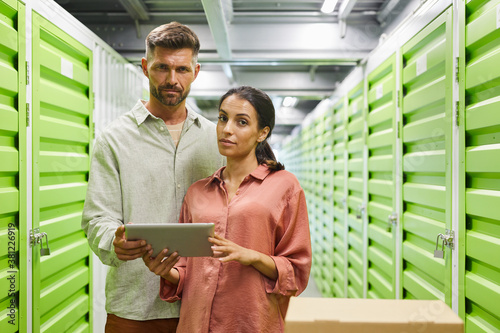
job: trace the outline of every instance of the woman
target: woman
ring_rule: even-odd
[[[304,193],[295,176],[285,170],[282,164],[278,163],[267,141],[274,126],[275,114],[272,102],[264,92],[248,86],[230,89],[220,100],[217,133],[219,152],[227,158],[227,166],[220,169],[212,176],[194,183],[188,190],[181,210],[180,223],[215,222],[215,238],[209,238],[214,252],[214,257],[201,257],[181,258],[175,253],[165,259],[161,255],[150,259],[151,251],[142,257],[150,270],[161,276],[160,297],[169,302],[182,300],[178,332],[283,332],[284,320],[290,297],[300,294],[307,285],[311,264],[311,248],[306,203]]]

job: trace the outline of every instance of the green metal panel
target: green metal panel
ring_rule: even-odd
[[[311,160],[312,182],[312,186],[310,189],[310,197],[313,207],[313,223],[314,227],[312,231],[313,233],[313,254],[314,258],[313,267],[315,274],[316,281],[322,293],[326,291],[327,286],[323,281],[323,268],[325,264],[323,230],[323,216],[322,201],[320,195],[320,189],[322,186],[322,179],[323,167],[320,162],[322,159],[322,150],[323,143],[322,132],[322,120],[319,116],[311,125],[311,140],[312,142],[310,160]]]
[[[315,129],[315,123],[311,122],[302,128],[304,143],[303,148],[304,148],[302,156],[304,166],[302,175],[301,184],[304,190],[308,209],[309,220],[311,236],[312,256],[312,261],[311,274],[315,280],[320,280],[321,276],[322,249],[319,238],[318,225],[319,221],[318,210],[318,206],[315,189],[316,185],[316,174],[317,164],[315,152],[317,143]]]
[[[48,234],[51,255],[40,257],[40,247],[35,247],[33,251],[33,330],[43,332],[85,331],[90,332],[92,328],[91,300],[91,258],[88,245],[80,224],[87,183],[92,136],[92,55],[91,51],[42,17],[34,13],[33,18],[33,218],[33,226]]]
[[[327,286],[323,295],[326,297],[334,297],[334,292],[333,287],[334,275],[333,271],[334,265],[334,233],[333,194],[333,110],[331,109],[324,115],[323,146],[323,158],[321,162],[323,166],[323,187],[321,191],[323,207],[323,229],[324,251],[325,261],[323,269],[323,278],[326,282]]]
[[[8,0],[1,0],[0,6],[0,51],[0,203],[0,332],[21,332],[26,331],[26,283],[27,272],[22,269],[26,264],[25,238],[26,232],[26,164],[25,158],[26,150],[26,88],[24,23],[24,7],[16,1]]]
[[[332,171],[333,153],[332,149],[333,141],[333,133],[332,114],[331,110],[327,110],[324,114],[319,117],[316,123],[316,136],[320,138],[316,152],[318,158],[317,163],[319,170],[318,186],[316,190],[316,199],[318,202],[318,212],[319,222],[317,226],[318,237],[321,248],[321,256],[320,279],[316,282],[323,296],[328,297],[333,296],[332,282],[334,278],[333,273],[333,246],[334,242],[333,235],[332,193],[332,181],[333,175]]]
[[[465,254],[464,275],[465,322],[466,332],[498,332],[500,325],[500,209],[500,132],[500,115],[498,111],[500,106],[500,63],[500,1],[475,0],[466,2],[466,33],[465,122]]]
[[[368,135],[367,139],[368,153],[368,202],[367,206],[368,228],[368,249],[367,298],[386,298],[391,299],[395,298],[395,242],[397,229],[388,223],[388,218],[396,209],[394,196],[395,190],[395,175],[394,171],[395,161],[396,123],[395,119],[396,105],[396,56],[392,56],[370,73],[367,78],[368,86],[368,104],[367,117]]]
[[[312,269],[315,280],[321,286],[321,268],[323,264],[322,251],[322,239],[320,227],[321,219],[317,194],[318,180],[319,182],[318,171],[319,167],[318,162],[319,157],[318,154],[319,141],[320,139],[317,134],[317,129],[319,121],[317,119],[311,123],[307,130],[310,132],[310,147],[308,152],[309,154],[310,180],[308,188],[308,195],[310,204],[309,208],[310,216],[313,257]]]
[[[445,229],[451,229],[451,189],[451,170],[451,115],[453,74],[451,9],[448,9],[402,47],[403,66],[402,73],[403,97],[402,104],[402,124],[403,160],[402,165],[403,179],[402,198],[403,202],[402,229],[402,299],[441,299],[451,306],[451,250],[445,248],[444,259],[435,258],[436,239],[439,233],[445,233]]]
[[[363,216],[364,204],[363,200],[364,196],[363,176],[364,166],[364,157],[363,153],[365,142],[364,82],[363,81],[349,92],[348,96],[348,109],[346,130],[347,134],[347,191],[348,195],[347,200],[347,205],[348,213],[347,217],[348,235],[347,241],[348,245],[348,270],[347,274],[348,284],[348,297],[357,298],[362,298],[364,293],[364,254],[363,247],[364,233]]]
[[[346,239],[345,234],[346,230],[345,207],[346,200],[345,185],[345,157],[345,108],[344,97],[333,107],[333,116],[332,120],[333,124],[333,189],[333,244],[334,248],[333,261],[333,295],[336,297],[347,297],[345,288],[346,260]]]

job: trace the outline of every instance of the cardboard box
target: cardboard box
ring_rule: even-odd
[[[285,333],[321,333],[325,332],[360,333],[365,332],[380,333],[464,333],[464,323],[443,301],[413,300],[388,300],[366,299],[322,298],[292,297],[285,319]]]

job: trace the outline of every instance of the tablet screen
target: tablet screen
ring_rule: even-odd
[[[128,224],[124,226],[127,240],[137,240],[141,239],[146,240],[148,244],[151,244],[153,251],[152,257],[156,256],[165,248],[169,249],[168,255],[176,251],[183,257],[196,257],[213,256],[213,252],[211,248],[212,244],[208,240],[208,236],[214,237],[214,223],[177,223],[173,224]]]

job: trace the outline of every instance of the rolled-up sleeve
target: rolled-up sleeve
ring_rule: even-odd
[[[182,299],[182,291],[184,287],[185,278],[186,272],[186,258],[181,258],[178,263],[174,269],[177,269],[179,273],[179,282],[177,286],[169,282],[162,278],[160,280],[160,298],[165,301],[172,303]]]
[[[310,234],[306,202],[303,190],[301,189],[291,196],[284,207],[281,218],[278,224],[278,228],[275,252],[271,257],[275,262],[278,273],[278,277],[277,281],[266,278],[266,292],[278,294],[285,296],[296,296],[302,292],[306,287],[308,282],[311,266],[312,256]]]
[[[116,229],[123,224],[122,211],[122,196],[119,175],[118,165],[114,156],[106,143],[98,139],[96,142],[91,163],[90,174],[81,225],[87,236],[89,245],[93,252],[99,257],[103,264],[114,266],[119,266],[121,262],[117,257],[114,251],[113,243]]]

